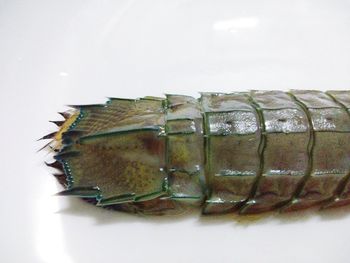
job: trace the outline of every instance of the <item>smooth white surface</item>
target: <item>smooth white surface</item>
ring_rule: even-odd
[[[0,1],[0,114],[1,162],[0,262],[154,262],[176,263],[217,262],[349,262],[350,213],[322,216],[318,214],[292,220],[271,216],[249,224],[242,224],[232,218],[202,219],[195,215],[178,218],[141,218],[99,209],[74,199],[52,196],[60,189],[42,161],[50,158],[43,153],[34,153],[44,143],[34,141],[55,127],[46,121],[59,119],[57,111],[65,110],[64,105],[104,102],[107,96],[124,97],[159,96],[167,92],[199,96],[198,91],[228,91],[254,89],[287,89],[291,88],[350,89],[350,1],[331,0],[261,1],[257,0],[219,1],[162,0],[154,1],[99,1],[95,0],[37,1]]]

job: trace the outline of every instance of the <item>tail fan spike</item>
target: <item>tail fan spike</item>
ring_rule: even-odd
[[[69,113],[65,112],[58,112],[66,121],[71,115]]]
[[[63,125],[64,121],[50,121],[50,122],[55,124],[57,127],[61,127]]]
[[[45,164],[49,167],[50,167],[63,171],[63,167],[61,163],[57,161],[55,161],[51,163],[45,162]]]

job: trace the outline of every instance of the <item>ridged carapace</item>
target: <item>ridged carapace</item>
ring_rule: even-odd
[[[53,122],[59,126],[58,131],[43,137],[52,141],[47,145],[55,151],[55,162],[47,164],[61,172],[55,176],[65,189],[59,194],[80,197],[103,207],[130,212],[160,214],[182,210],[192,206],[201,208],[204,215],[231,212],[247,214],[277,210],[286,212],[317,206],[323,208],[342,206],[350,203],[350,91],[332,91],[328,92],[293,90],[289,92],[275,91],[260,91],[225,93],[202,93],[199,99],[180,95],[167,95],[163,98],[147,97],[139,99],[126,99],[110,98],[105,104],[73,106],[74,110],[62,114],[65,120]]]

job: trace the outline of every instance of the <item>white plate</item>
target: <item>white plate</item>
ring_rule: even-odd
[[[168,92],[198,96],[199,91],[228,91],[254,89],[344,89],[350,87],[350,1],[331,0],[261,1],[256,0],[216,1],[175,0],[169,1],[76,1],[0,1],[0,39],[1,189],[0,250],[1,262],[164,262],[168,263],[191,262],[285,262],[349,262],[350,213],[324,217],[317,215],[292,220],[270,217],[248,224],[242,224],[232,219],[199,219],[198,215],[172,219],[141,218],[99,209],[74,199],[53,197],[60,188],[42,163],[49,158],[43,153],[34,153],[42,144],[34,140],[55,128],[46,121],[58,119],[56,112],[65,109],[64,104],[80,104],[104,102],[107,96],[123,97],[158,96]]]

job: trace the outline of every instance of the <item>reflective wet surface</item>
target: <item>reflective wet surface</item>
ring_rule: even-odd
[[[199,97],[198,91],[216,91],[225,92],[253,89],[345,89],[350,87],[350,1],[201,1],[177,0],[172,1],[51,1],[0,1],[0,84],[1,148],[0,155],[2,192],[0,228],[2,235],[0,246],[2,262],[110,262],[114,261],[133,262],[249,262],[348,262],[348,249],[350,212],[295,214],[284,216],[268,215],[262,218],[251,217],[243,219],[232,216],[199,218],[198,213],[167,218],[137,217],[99,209],[77,200],[53,196],[60,189],[49,169],[43,166],[43,160],[51,160],[45,152],[35,153],[45,143],[34,141],[56,128],[46,120],[56,120],[61,117],[55,113],[66,109],[63,105],[105,102],[106,97],[139,97],[147,95],[161,96],[165,93],[185,94]]]

